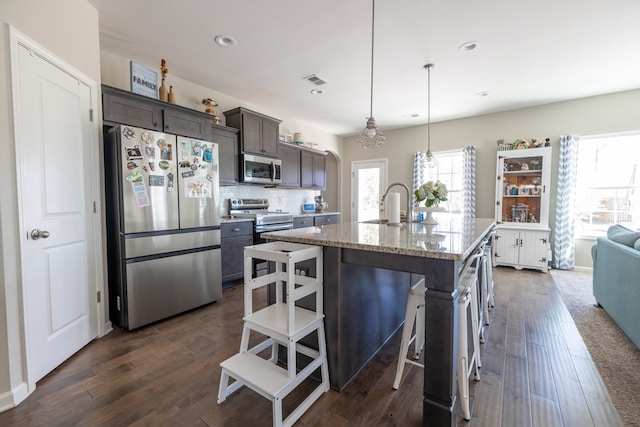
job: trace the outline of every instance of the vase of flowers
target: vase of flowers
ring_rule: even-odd
[[[445,184],[438,180],[434,181],[429,181],[419,186],[414,192],[415,200],[420,204],[424,204],[425,208],[416,208],[417,211],[424,211],[428,214],[422,222],[426,224],[435,224],[439,223],[433,217],[433,212],[443,210],[439,208],[440,202],[447,201],[447,189]]]

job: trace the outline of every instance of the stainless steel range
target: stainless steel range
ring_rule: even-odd
[[[254,220],[254,244],[266,243],[260,236],[261,232],[274,231],[293,229],[293,216],[291,213],[279,211],[269,211],[269,201],[266,199],[229,199],[229,215],[240,218],[249,218]],[[254,262],[254,274],[256,277],[267,273],[268,262]]]
[[[229,214],[235,217],[250,218],[254,220],[254,232],[257,236],[254,236],[254,243],[261,243],[265,241],[259,238],[259,234],[263,232],[291,229],[293,228],[293,217],[291,213],[278,211],[268,211],[269,203],[267,199],[229,199]]]

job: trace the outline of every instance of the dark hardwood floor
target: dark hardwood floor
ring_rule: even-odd
[[[218,406],[216,401],[220,374],[219,363],[238,351],[242,327],[242,285],[224,290],[224,298],[219,302],[132,332],[117,330],[91,343],[38,383],[35,392],[17,407],[0,414],[0,426],[246,426],[271,426],[271,402],[244,387]],[[459,426],[581,426],[621,426],[621,421],[550,275],[536,272],[495,268],[496,304],[482,349],[481,382],[471,382],[472,421],[465,422],[458,407]],[[331,390],[319,399],[296,424],[303,426],[361,426],[383,425],[422,426],[422,369],[407,365],[399,391],[392,390],[400,338],[399,331],[341,394]],[[285,400],[285,415],[301,396],[295,395]]]

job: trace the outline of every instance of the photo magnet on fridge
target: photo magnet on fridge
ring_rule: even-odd
[[[164,176],[162,175],[149,175],[149,186],[164,186]]]
[[[128,160],[142,159],[143,158],[139,146],[135,145],[137,146],[127,147],[125,148],[127,155]]]

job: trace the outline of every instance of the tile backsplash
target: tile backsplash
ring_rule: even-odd
[[[235,186],[220,186],[220,197],[223,202],[221,209],[221,215],[228,215],[229,198],[250,198],[254,199],[259,198],[264,198],[269,200],[269,211],[282,211],[297,214],[301,213],[301,205],[306,202],[310,203],[314,203],[314,197],[321,194],[321,191],[298,189],[290,189],[268,188],[257,185],[239,185]],[[327,210],[331,211],[333,207],[329,206]]]

